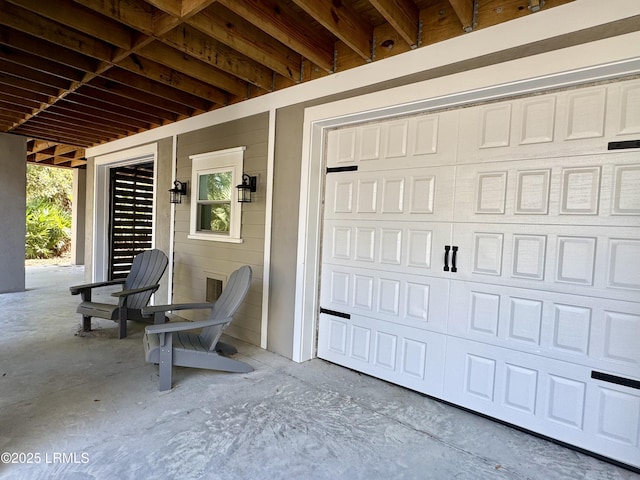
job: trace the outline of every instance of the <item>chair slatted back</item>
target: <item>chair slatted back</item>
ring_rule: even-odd
[[[157,284],[165,271],[168,264],[168,260],[164,252],[157,249],[151,249],[143,252],[135,256],[132,265],[130,272],[125,280],[124,287],[125,290],[140,288]],[[141,309],[147,305],[153,292],[148,291],[130,296],[127,301],[127,307],[131,309]]]
[[[210,319],[231,318],[233,316],[243,301],[250,287],[252,275],[251,267],[247,266],[243,266],[231,274],[225,286],[221,295],[215,303],[209,316]],[[200,338],[209,351],[213,351],[224,329],[230,322],[223,325],[204,328],[200,334]]]

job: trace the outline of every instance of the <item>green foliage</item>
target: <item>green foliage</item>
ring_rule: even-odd
[[[199,180],[199,199],[205,202],[213,202],[199,206],[200,222],[200,230],[210,230],[214,232],[229,232],[231,211],[231,195],[233,191],[232,182],[232,171],[221,171],[213,173],[200,175]]]
[[[72,182],[72,172],[68,169],[56,168],[29,164],[27,167],[27,185],[26,189],[27,199],[27,204],[42,199],[46,199],[57,205],[70,210],[71,206]]]
[[[223,204],[214,206],[211,211],[212,215],[211,224],[211,230],[218,232],[228,232],[230,225],[230,204]]]
[[[72,175],[70,171],[61,169],[38,166],[27,165],[27,198],[26,221],[26,258],[48,258],[62,255],[70,248],[71,236],[71,205]]]

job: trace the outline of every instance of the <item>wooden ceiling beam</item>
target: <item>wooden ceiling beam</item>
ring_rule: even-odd
[[[73,121],[69,118],[57,118],[53,117],[49,114],[45,115],[41,115],[32,119],[27,124],[32,127],[39,126],[49,130],[54,129],[60,132],[65,132],[68,134],[74,134],[85,135],[88,137],[96,136],[100,137],[105,136],[114,137],[118,137],[126,135],[126,133],[119,133],[110,131],[106,129],[101,125],[93,124],[83,124],[77,121]]]
[[[215,2],[217,0],[147,0],[145,1],[158,9],[172,16],[183,20],[196,14],[203,10]]]
[[[4,0],[0,0],[0,9],[3,13],[0,17],[0,24],[20,31],[41,39],[91,57],[103,60],[111,60],[112,54],[112,46],[89,35],[79,32],[74,32],[60,28],[60,24],[42,17],[36,14],[11,4]]]
[[[171,68],[138,55],[134,54],[118,63],[118,66],[124,69],[148,78],[187,93],[220,105],[225,105],[229,103],[228,95],[220,89],[213,87],[210,83],[195,79]]]
[[[80,70],[63,65],[61,63],[37,56],[27,52],[18,50],[8,46],[2,46],[0,49],[0,59],[19,65],[30,68],[37,71],[46,73],[70,81],[77,81],[81,79],[83,74]]]
[[[67,162],[73,159],[83,159],[85,156],[85,149],[81,147],[69,146],[71,145],[56,144],[55,146],[42,152],[30,154],[33,160],[40,162],[50,159],[58,159],[57,164]]]
[[[183,22],[179,17],[175,17],[167,13],[162,12],[158,12],[154,15],[153,24],[153,35],[149,38],[158,39],[162,38],[166,34],[183,23]]]
[[[162,126],[167,121],[175,121],[177,117],[175,113],[163,109],[135,99],[121,95],[112,91],[104,90],[86,83],[82,88],[77,90],[76,94],[83,98],[74,98],[74,100],[81,100],[83,103],[87,97],[103,102],[106,110],[110,110],[114,108],[124,109],[130,112],[130,115],[134,115],[142,119],[146,118]],[[123,89],[116,85],[113,89],[121,92]]]
[[[466,31],[473,28],[474,6],[474,0],[448,0],[456,14],[462,25],[462,29]]]
[[[110,134],[124,136],[133,134],[139,131],[137,128],[122,124],[118,122],[107,121],[103,118],[96,118],[84,113],[80,113],[76,111],[71,112],[63,110],[57,109],[55,110],[47,110],[47,113],[51,114],[52,118],[57,118],[71,123],[80,122],[83,124],[99,125],[100,129],[110,133]]]
[[[163,98],[190,108],[196,111],[205,112],[212,108],[212,102],[174,88],[148,78],[118,67],[109,70],[102,74],[102,77],[130,86],[144,92],[153,92],[154,94]]]
[[[73,0],[75,2],[116,21],[126,25],[147,35],[153,35],[153,21],[154,11],[152,6],[141,0]]]
[[[197,14],[211,5],[218,0],[182,0],[181,13],[180,15],[182,19],[190,18]]]
[[[82,7],[70,0],[43,1],[23,0],[7,0],[7,1],[60,24],[101,40],[112,45],[122,48],[131,48],[132,40],[131,31],[121,24],[94,11]]]
[[[15,87],[8,85],[4,85],[1,90],[2,93],[13,97],[17,100],[24,100],[25,104],[29,103],[30,104],[34,102],[39,106],[34,108],[39,108],[40,105],[47,101],[49,97],[43,94],[20,88]]]
[[[69,165],[73,162],[83,161],[82,165],[83,165],[87,164],[86,159],[82,158],[67,158],[66,156],[63,156],[59,157],[54,157],[53,160],[54,165],[58,166],[65,165]]]
[[[0,72],[9,74],[23,80],[33,81],[32,83],[40,84],[59,89],[65,89],[69,87],[71,83],[67,80],[60,78],[56,76],[47,74],[39,70],[35,70],[29,67],[13,63],[0,58]]]
[[[6,124],[11,125],[14,120],[13,116],[9,114],[9,112],[4,111],[0,111],[0,121],[4,124]]]
[[[164,12],[154,16],[154,36],[164,42],[201,60],[214,65],[227,65],[232,67],[229,72],[267,91],[271,90],[273,82],[271,69],[295,81],[300,78],[300,57],[295,52],[240,17],[227,18],[234,15],[228,10],[223,8],[217,8],[214,14],[204,9],[215,2],[211,0],[199,0],[183,3],[181,10],[175,1],[161,0],[146,0]],[[184,32],[186,23],[204,34],[201,39],[188,39]],[[257,66],[252,67],[248,58],[267,68],[260,72],[261,67]],[[258,77],[250,69],[256,68]],[[216,51],[214,55],[208,55],[209,51]],[[196,44],[196,49],[190,48],[192,44]],[[265,77],[269,77],[269,82],[265,82]],[[237,28],[241,22],[243,28]],[[198,48],[198,43],[204,44]],[[239,70],[234,73],[233,68]]]
[[[63,110],[47,110],[46,114],[43,118],[51,119],[52,122],[61,123],[65,123],[82,126],[89,125],[93,126],[94,125],[99,126],[99,132],[105,131],[104,132],[114,135],[128,135],[136,132],[136,129],[106,121],[98,118],[93,118],[85,114],[77,112],[67,112]]]
[[[186,20],[188,24],[205,34],[241,53],[281,75],[295,82],[299,81],[301,76],[301,56],[292,49],[278,41],[249,22],[224,7],[217,6],[203,11],[198,15]]]
[[[181,0],[146,0],[147,3],[168,14],[173,17],[179,18],[182,14],[182,4]]]
[[[5,92],[3,88],[0,92],[0,101],[5,103],[27,108],[34,109],[39,107],[40,102],[34,99],[30,99],[18,97]]]
[[[326,2],[314,0],[294,0],[292,1],[319,22],[334,35],[341,40],[361,57],[366,60],[371,60],[372,52],[372,47],[373,28],[345,3],[341,0],[335,0],[330,2]]]
[[[88,91],[86,95],[75,94],[65,98],[77,105],[83,105],[91,108],[95,110],[107,112],[112,114],[116,114],[134,121],[138,121],[143,122],[147,129],[163,125],[163,119],[152,116],[150,116],[144,112],[140,112],[136,110],[127,108],[121,105],[117,105],[92,96]]]
[[[37,153],[49,149],[54,148],[57,144],[53,142],[43,140],[33,139],[29,139],[27,142],[27,153]]]
[[[273,75],[270,69],[239,53],[188,25],[181,25],[162,37],[162,42],[203,62],[217,68],[266,91],[271,91],[273,83]],[[246,85],[243,89],[246,93]]]
[[[141,119],[133,118],[116,113],[97,109],[92,107],[70,102],[65,99],[51,108],[51,112],[65,117],[70,116],[76,116],[85,121],[97,123],[119,129],[125,130],[131,133],[137,133],[145,130],[149,128],[149,124]]]
[[[59,144],[55,146],[55,156],[65,157],[69,159],[79,159],[85,157],[85,148],[79,148],[72,146]]]
[[[80,71],[92,71],[97,68],[98,62],[94,59],[72,51],[50,42],[42,41],[30,35],[11,29],[0,29],[0,43],[14,49],[19,52],[27,52],[37,57],[55,62],[65,66],[71,67]]]
[[[59,89],[52,87],[26,79],[17,77],[1,72],[0,73],[0,84],[19,88],[28,91],[41,94],[47,96],[58,96]]]
[[[75,145],[83,147],[89,147],[95,142],[95,138],[86,136],[75,132],[70,133],[57,131],[53,131],[49,128],[44,127],[37,125],[22,124],[19,128],[15,129],[14,133],[25,136],[39,138],[45,138],[60,143]],[[104,141],[108,141],[106,137],[103,137]]]
[[[162,64],[177,71],[188,72],[188,75],[197,79],[215,86],[242,98],[246,98],[248,90],[245,82],[210,65],[180,52],[159,42],[155,42],[138,51],[139,55],[158,63]]]
[[[309,60],[327,72],[333,71],[334,61],[334,40],[314,32],[308,26],[292,9],[283,2],[276,0],[217,0],[224,6],[246,20]]]
[[[32,109],[26,106],[16,104],[12,102],[4,102],[0,97],[0,111],[7,112],[12,112],[18,115],[25,115],[31,113]]]
[[[131,101],[142,104],[153,111],[162,112],[162,116],[165,117],[170,114],[172,117],[174,114],[188,116],[193,115],[193,110],[189,107],[182,104],[161,96],[134,88],[125,83],[113,81],[102,77],[97,77],[88,84],[89,86]]]
[[[419,38],[419,31],[420,13],[418,8],[412,0],[369,0],[372,5],[411,47],[417,46]]]

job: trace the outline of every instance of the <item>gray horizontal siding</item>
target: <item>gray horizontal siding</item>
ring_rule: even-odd
[[[188,239],[190,217],[190,200],[176,206],[174,245],[173,301],[177,303],[205,301],[206,296],[206,279],[209,273],[227,276],[242,265],[251,265],[253,272],[252,286],[232,323],[225,333],[259,346],[261,335],[261,325],[264,254],[268,129],[268,114],[265,113],[187,133],[178,136],[176,179],[191,181],[191,155],[244,146],[244,172],[258,177],[258,191],[254,194],[252,203],[243,205],[241,235],[244,242],[240,244]],[[195,320],[202,319],[206,312],[185,312],[182,316]]]

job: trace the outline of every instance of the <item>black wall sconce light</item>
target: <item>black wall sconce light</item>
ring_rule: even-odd
[[[187,190],[188,182],[182,182],[175,180],[173,188],[169,190],[170,194],[170,203],[174,204],[178,204],[182,203],[182,196],[187,194]]]
[[[256,192],[257,188],[257,176],[250,176],[247,174],[243,174],[242,179],[242,183],[236,187],[238,190],[238,202],[243,203],[249,203],[252,201],[251,196],[251,192]]]

